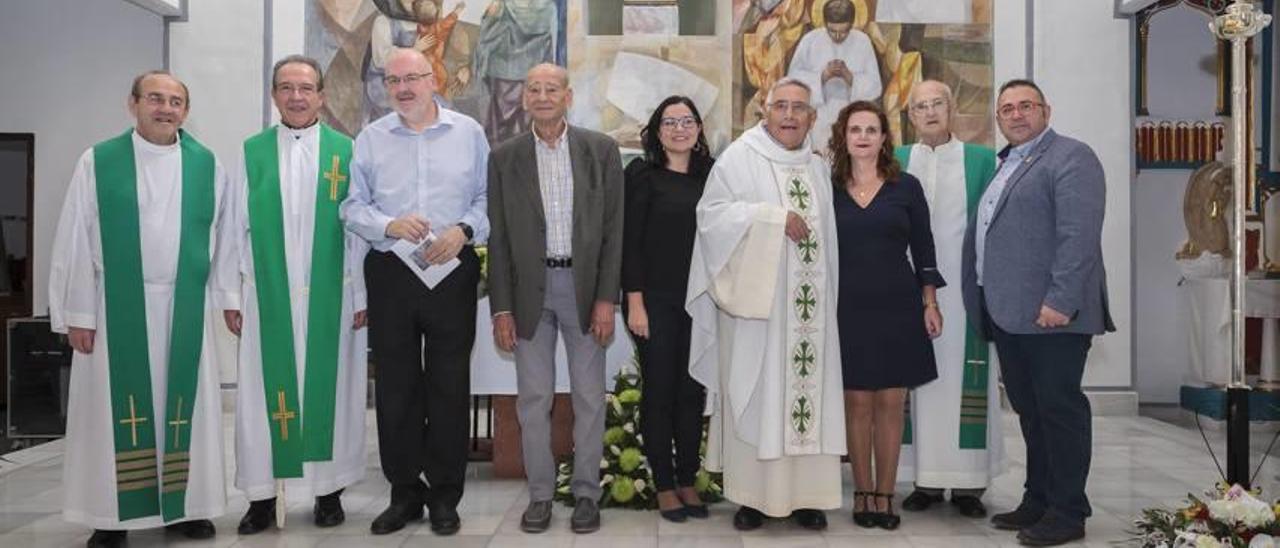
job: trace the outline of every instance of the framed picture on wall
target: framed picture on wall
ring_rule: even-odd
[[[1273,188],[1280,188],[1280,135],[1276,135],[1274,120],[1280,113],[1280,73],[1275,64],[1280,61],[1280,40],[1276,35],[1277,22],[1273,19],[1272,24],[1263,30],[1261,49],[1261,115],[1260,119],[1261,139],[1261,166],[1260,180],[1263,185]],[[1274,17],[1276,0],[1268,0],[1263,3],[1263,9]]]

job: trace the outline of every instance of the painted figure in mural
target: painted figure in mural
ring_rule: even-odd
[[[741,28],[755,30],[742,33],[743,67],[747,81],[755,92],[745,105],[742,116],[744,126],[751,123],[763,107],[768,92],[776,81],[783,77],[788,54],[803,35],[806,21],[806,0],[753,0],[752,5],[744,16]]]
[[[477,42],[474,47],[472,69],[481,97],[488,98],[479,105],[479,117],[491,142],[502,141],[528,130],[529,126],[522,103],[525,76],[530,68],[541,63],[555,63],[559,28],[559,14],[555,0],[492,0],[483,17]]]
[[[448,76],[444,64],[444,51],[459,15],[465,4],[460,3],[443,18],[438,17],[441,11],[440,0],[372,0],[380,13],[375,17],[371,32],[369,49],[364,62],[363,79],[365,92],[363,126],[391,112],[383,82],[386,61],[395,48],[410,48],[422,52],[432,64],[438,88],[444,93]]]
[[[826,0],[823,4],[823,26],[807,32],[797,45],[787,75],[805,81],[814,91],[812,102],[817,114],[813,138],[816,147],[825,147],[831,132],[831,126],[841,108],[853,101],[862,100],[874,101],[880,96],[882,89],[880,73],[875,50],[869,37],[853,27],[857,13],[851,0]]]

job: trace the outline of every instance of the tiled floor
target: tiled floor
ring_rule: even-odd
[[[674,524],[661,520],[655,512],[605,510],[602,529],[594,535],[576,536],[567,530],[568,508],[557,507],[551,530],[541,535],[525,535],[518,530],[519,516],[528,499],[522,481],[492,479],[489,465],[473,464],[460,511],[464,524],[459,536],[436,538],[425,524],[415,524],[396,534],[377,538],[367,534],[369,522],[386,504],[389,491],[377,468],[376,449],[371,442],[367,480],[348,490],[344,500],[349,521],[336,529],[318,529],[309,523],[310,505],[304,502],[292,507],[288,529],[242,538],[235,535],[235,525],[248,503],[229,487],[229,513],[216,521],[219,533],[213,541],[183,542],[157,531],[131,533],[131,546],[185,544],[206,546],[283,547],[443,546],[532,548],[582,546],[616,548],[651,547],[728,548],[840,546],[910,547],[959,547],[1016,546],[1013,534],[993,529],[983,521],[964,518],[945,507],[920,514],[906,513],[900,531],[862,530],[849,519],[850,506],[828,514],[830,526],[824,534],[813,534],[781,520],[749,534],[740,534],[731,528],[732,505],[714,505],[711,520]],[[1095,418],[1093,466],[1088,489],[1094,508],[1085,545],[1103,547],[1126,538],[1125,532],[1135,512],[1149,505],[1178,503],[1188,492],[1199,492],[1213,484],[1217,472],[1198,431],[1143,417],[1109,418]],[[0,460],[0,547],[31,548],[83,545],[89,530],[61,520],[61,443],[54,442],[21,454],[18,463]],[[985,499],[991,511],[1005,511],[1016,504],[1023,476],[1024,450],[1013,416],[1005,416],[1011,469],[995,482]],[[1276,494],[1280,461],[1268,460],[1257,478],[1267,496]],[[1206,433],[1221,458],[1224,437],[1220,430]],[[1264,450],[1271,435],[1254,434],[1254,447]],[[899,497],[905,496],[910,486],[899,485]],[[1252,460],[1256,467],[1261,455],[1257,452]],[[846,469],[845,485],[851,485]]]

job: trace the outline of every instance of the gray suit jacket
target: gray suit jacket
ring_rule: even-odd
[[[488,256],[488,278],[491,313],[514,312],[518,336],[525,339],[533,338],[544,303],[546,270],[546,222],[541,195],[533,133],[526,132],[497,145],[490,154],[488,172],[488,210],[491,227]],[[572,258],[580,325],[585,334],[589,329],[591,308],[595,301],[616,302],[620,293],[623,223],[623,169],[617,145],[609,136],[569,125],[567,143],[570,149],[574,187],[573,200]]]
[[[972,324],[983,330],[982,306],[997,326],[1011,334],[1065,333],[1098,334],[1115,329],[1109,311],[1101,244],[1106,185],[1102,166],[1089,145],[1048,130],[1008,180],[986,232],[982,289],[976,284],[975,246],[976,215],[967,228],[963,252],[963,294]],[[1044,329],[1035,325],[1042,303],[1072,318],[1065,327]]]

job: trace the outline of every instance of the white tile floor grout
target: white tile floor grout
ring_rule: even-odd
[[[235,527],[248,502],[229,485],[227,515],[215,521],[219,532],[214,541],[184,542],[155,530],[130,534],[130,546],[196,545],[214,547],[297,547],[434,546],[535,548],[581,546],[617,548],[648,547],[728,548],[838,546],[910,547],[1017,546],[1014,535],[961,516],[945,505],[923,513],[902,512],[902,528],[895,532],[860,529],[850,521],[850,496],[844,509],[828,512],[829,530],[817,535],[783,521],[771,522],[760,530],[742,535],[731,528],[732,504],[713,505],[711,519],[674,524],[661,520],[655,512],[604,510],[602,528],[597,534],[578,536],[568,531],[569,508],[557,507],[551,531],[537,536],[520,533],[517,523],[528,497],[523,481],[493,479],[490,465],[481,463],[470,466],[466,493],[459,510],[464,524],[459,536],[436,538],[425,523],[413,524],[398,533],[378,538],[368,534],[369,523],[384,507],[390,490],[379,472],[371,426],[367,478],[343,495],[348,521],[335,529],[318,529],[309,523],[310,503],[301,501],[291,505],[289,527],[249,537],[236,536]],[[1085,541],[1075,545],[1103,547],[1125,539],[1131,518],[1144,506],[1178,503],[1189,492],[1202,492],[1216,481],[1216,470],[1197,431],[1142,417],[1095,417],[1093,464],[1088,490],[1094,509]],[[0,471],[0,547],[29,548],[83,545],[89,529],[61,521],[61,446],[50,444],[34,448],[12,460],[21,465]],[[1013,415],[1004,416],[1010,469],[995,481],[984,499],[992,513],[1015,507],[1021,491],[1025,451]],[[1280,493],[1280,459],[1268,459],[1257,479],[1268,499]],[[1222,459],[1223,432],[1206,433]],[[1264,449],[1271,436],[1254,435],[1254,448]],[[899,500],[909,492],[910,485],[898,486]],[[847,494],[852,490],[847,467],[844,479]],[[1261,455],[1255,453],[1252,463],[1257,466]]]

